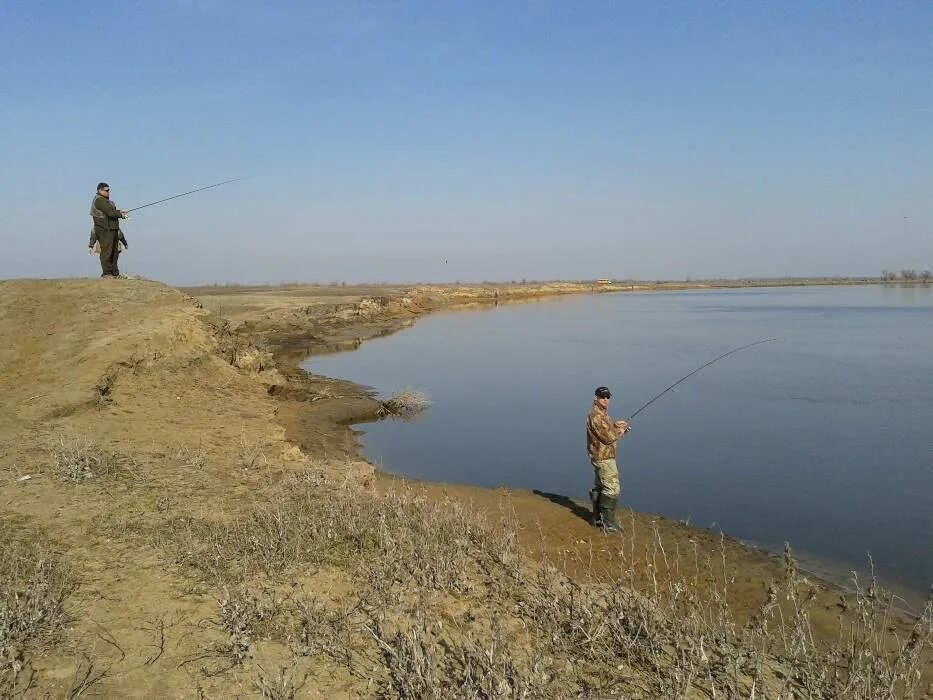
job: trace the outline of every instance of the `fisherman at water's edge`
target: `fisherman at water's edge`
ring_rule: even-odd
[[[613,422],[607,413],[611,392],[607,387],[598,387],[595,391],[593,406],[586,419],[587,449],[595,474],[595,487],[590,493],[593,507],[593,525],[600,527],[607,532],[618,532],[619,529],[615,522],[614,513],[621,490],[618,469],[616,462],[616,442],[630,429],[629,422],[622,420]]]
[[[93,225],[88,246],[89,254],[93,253],[95,242],[100,246],[100,260],[102,272],[101,277],[119,277],[119,271],[117,261],[120,251],[120,244],[129,247],[119,225],[119,219],[127,217],[127,212],[116,207],[110,199],[110,187],[106,182],[100,182],[97,188],[97,192],[92,201],[90,209]]]

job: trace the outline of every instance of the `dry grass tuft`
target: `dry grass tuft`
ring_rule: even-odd
[[[199,471],[203,471],[206,465],[206,453],[203,444],[199,443],[196,450],[190,450],[186,445],[180,448],[176,457],[184,468]]]
[[[35,682],[35,673],[28,659],[31,651],[53,643],[70,622],[71,618],[65,610],[65,602],[75,587],[70,573],[57,554],[44,545],[34,540],[15,539],[4,533],[6,540],[0,552],[0,697],[15,697],[26,692]]]
[[[557,682],[553,672],[543,672],[541,660],[532,660],[518,656],[496,623],[482,638],[470,633],[463,635],[445,635],[442,624],[429,622],[423,609],[412,613],[415,622],[393,633],[387,632],[380,622],[374,622],[371,633],[380,650],[385,671],[380,688],[379,697],[416,700],[422,698],[468,700],[475,698],[493,698],[514,699],[550,697],[563,697],[572,692],[570,688]]]
[[[355,636],[356,631],[352,620],[355,613],[360,609],[359,604],[346,610],[332,611],[321,603],[311,598],[302,597],[294,600],[294,632],[291,639],[291,646],[295,656],[302,657],[323,655],[344,666],[351,666],[353,653],[356,645]]]
[[[99,475],[108,474],[112,468],[109,458],[89,440],[78,436],[66,437],[60,434],[52,443],[49,449],[51,461],[50,465],[53,472],[62,479],[74,483],[80,483],[91,479]]]
[[[296,664],[289,667],[280,667],[275,675],[268,673],[261,666],[257,666],[257,674],[254,685],[260,697],[266,700],[294,700],[307,682],[307,672],[300,672]]]
[[[248,440],[245,435],[241,437],[240,460],[240,467],[246,470],[251,470],[255,468],[268,466],[268,461],[264,452],[262,444],[257,442],[253,443]]]
[[[235,665],[240,665],[252,657],[252,649],[256,627],[264,621],[269,621],[273,617],[276,605],[268,596],[256,593],[245,588],[232,593],[225,591],[224,595],[218,602],[218,610],[217,625],[227,636],[223,652]]]

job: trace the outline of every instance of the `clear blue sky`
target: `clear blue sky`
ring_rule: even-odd
[[[216,282],[485,280],[612,277],[660,278],[879,273],[882,268],[933,268],[933,2],[277,2],[206,0],[89,3],[6,0],[0,3],[0,239],[0,277],[50,277],[98,274],[86,251],[89,200],[98,179],[110,182],[117,205],[128,207],[235,176],[254,178],[142,211],[123,225],[131,246],[120,267],[172,283]]]

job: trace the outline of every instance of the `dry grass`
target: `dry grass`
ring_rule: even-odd
[[[223,651],[237,666],[252,657],[253,640],[256,626],[264,620],[270,618],[274,608],[266,598],[248,590],[243,589],[232,593],[226,591],[218,603],[218,615],[216,623],[227,637]]]
[[[868,589],[857,589],[853,600],[859,614],[841,619],[839,637],[823,647],[814,642],[808,608],[816,593],[814,585],[799,574],[788,547],[783,580],[774,582],[758,611],[745,626],[737,624],[729,604],[729,585],[724,559],[697,562],[688,576],[670,569],[660,537],[656,539],[658,558],[646,551],[642,572],[623,572],[629,584],[593,580],[581,585],[549,567],[541,568],[533,586],[526,590],[524,618],[533,620],[555,656],[576,658],[590,691],[598,694],[633,693],[640,697],[714,697],[821,698],[918,698],[924,652],[928,655],[933,639],[933,608],[929,602],[905,640],[890,634],[892,595],[882,593],[874,580]],[[640,579],[650,582],[639,591],[635,581]]]
[[[182,446],[178,452],[176,458],[184,468],[196,471],[204,471],[207,460],[206,453],[203,444],[199,443],[196,450],[191,450],[186,446]]]
[[[67,436],[61,434],[53,439],[49,448],[51,470],[60,478],[68,482],[79,483],[92,479],[97,476],[109,473],[111,466],[107,456],[88,439],[77,436]]]
[[[810,630],[809,609],[815,588],[799,573],[788,549],[783,579],[775,581],[757,613],[745,624],[738,624],[730,608],[725,548],[714,558],[702,562],[695,552],[690,571],[680,571],[680,557],[670,557],[656,529],[643,553],[619,539],[631,551],[618,575],[571,579],[553,566],[528,560],[513,547],[515,533],[508,522],[491,523],[454,503],[437,503],[406,487],[383,495],[331,485],[317,476],[291,479],[287,488],[252,509],[220,523],[177,518],[161,536],[183,569],[221,589],[260,578],[275,590],[262,595],[274,604],[263,607],[255,594],[226,595],[221,605],[220,626],[230,638],[224,653],[239,665],[249,664],[256,625],[290,649],[295,660],[311,657],[344,669],[384,698],[670,697],[865,698],[918,698],[921,669],[933,638],[933,609],[929,604],[903,640],[890,633],[892,598],[872,582],[852,596],[852,610],[840,617],[839,637],[833,645],[817,645]],[[355,585],[338,605],[296,594],[291,580],[298,573],[325,568],[343,571]],[[298,682],[282,671],[277,678],[264,674],[260,691],[267,697],[288,697]]]
[[[98,666],[98,662],[86,655],[77,663],[64,698],[72,700],[83,697],[110,676],[111,666],[107,665],[102,668]],[[45,697],[49,697],[47,693]]]
[[[291,488],[258,507],[225,522],[213,522],[184,517],[169,522],[159,538],[167,538],[177,553],[177,561],[203,579],[220,586],[239,582],[250,572],[261,572],[271,578],[307,566],[331,565],[354,570],[386,595],[396,583],[408,582],[424,588],[457,592],[472,588],[480,570],[497,571],[514,557],[512,538],[501,538],[456,502],[436,503],[409,489],[383,495],[336,487],[299,490]]]
[[[246,470],[251,470],[256,468],[268,466],[268,461],[263,450],[262,444],[248,440],[245,435],[241,437],[240,456],[240,467]]]
[[[274,675],[265,671],[261,666],[257,666],[257,673],[254,686],[260,697],[266,700],[294,700],[307,682],[307,673],[300,670],[296,663],[291,666],[279,668]]]
[[[29,660],[31,653],[55,642],[71,621],[64,604],[74,589],[72,577],[58,555],[47,546],[34,538],[20,536],[3,527],[4,542],[0,554],[0,697],[16,697],[28,691],[35,684],[36,674]]]
[[[902,637],[892,634],[893,598],[872,581],[857,584],[846,611],[840,611],[838,639],[817,645],[809,623],[816,586],[801,575],[788,548],[782,579],[773,582],[755,615],[740,624],[732,613],[726,546],[712,559],[669,552],[655,527],[636,552],[634,518],[618,539],[620,569],[608,576],[599,562],[572,579],[556,566],[530,559],[515,548],[516,532],[507,515],[493,523],[455,502],[430,500],[423,492],[403,486],[382,494],[329,482],[322,470],[292,473],[281,487],[258,497],[249,508],[221,520],[168,516],[145,536],[165,550],[180,569],[217,594],[217,609],[210,625],[221,637],[195,659],[203,676],[250,673],[255,692],[269,698],[298,697],[312,667],[354,679],[370,692],[385,698],[536,698],[540,697],[727,698],[915,698],[924,694],[919,684],[933,648],[933,608],[929,603]],[[0,616],[4,689],[8,694],[34,683],[34,674],[20,649],[41,644],[68,623],[62,605],[69,590],[56,557],[25,545],[4,551]],[[325,599],[305,592],[299,582],[321,570],[349,584]],[[278,645],[274,664],[257,652],[260,643]],[[292,662],[280,665],[283,652]]]
[[[571,696],[576,695],[569,686],[554,682],[553,671],[544,671],[540,660],[531,660],[515,651],[498,626],[494,622],[488,634],[478,638],[475,634],[453,635],[445,634],[442,623],[430,622],[422,609],[412,612],[413,622],[390,634],[376,621],[371,633],[380,650],[385,672],[380,681],[379,697],[413,699],[420,698],[466,700],[476,698],[506,698],[510,699]]]
[[[362,606],[356,605],[344,610],[330,610],[326,605],[312,598],[301,596],[294,601],[294,612],[293,633],[289,635],[293,652],[297,657],[324,656],[344,666],[351,667],[355,645],[355,636],[360,631],[354,620]]]

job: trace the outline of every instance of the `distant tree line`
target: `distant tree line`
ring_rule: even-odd
[[[913,269],[902,269],[899,273],[892,271],[884,270],[881,275],[881,279],[886,282],[891,282],[899,280],[904,281],[920,281],[928,284],[933,278],[933,274],[929,269],[918,272]]]

